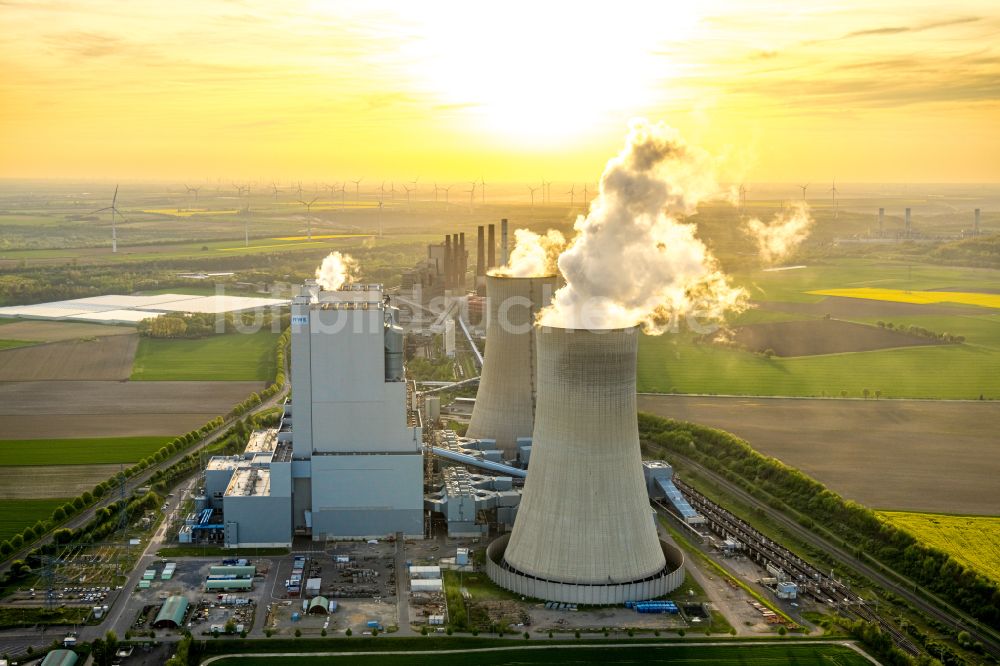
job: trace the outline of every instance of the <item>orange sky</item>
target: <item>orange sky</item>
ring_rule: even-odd
[[[618,151],[629,118],[640,115],[678,126],[688,138],[723,157],[722,180],[789,181],[1000,181],[1000,4],[993,2],[890,2],[788,3],[757,1],[567,3],[508,1],[500,3],[184,1],[174,2],[51,0],[0,2],[0,177],[349,179],[466,180],[483,175],[488,181],[597,180],[606,159]]]

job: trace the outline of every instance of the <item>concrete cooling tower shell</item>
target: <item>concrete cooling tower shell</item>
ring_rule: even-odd
[[[642,473],[637,423],[635,382],[638,328],[597,331],[545,328],[538,331],[538,392],[532,456],[523,495],[511,535],[495,541],[488,549],[487,570],[496,583],[530,597],[575,603],[612,603],[658,597],[676,588],[683,581],[682,556],[677,549],[659,541]]]
[[[467,433],[467,437],[495,439],[498,447],[511,459],[516,455],[517,437],[531,437],[533,429],[536,391],[535,337],[537,328],[533,325],[537,313],[548,305],[557,287],[557,276],[523,278],[495,276],[486,277],[489,319],[487,325],[485,358],[475,404]]]

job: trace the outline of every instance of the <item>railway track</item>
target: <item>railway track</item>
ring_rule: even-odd
[[[674,483],[691,505],[706,518],[709,528],[721,538],[737,540],[744,553],[768,571],[779,571],[788,580],[797,583],[799,590],[819,602],[851,616],[878,624],[882,631],[890,636],[896,646],[910,655],[918,656],[921,650],[910,638],[893,624],[873,610],[863,598],[851,591],[849,586],[830,575],[825,574],[800,558],[783,546],[770,539],[755,528],[675,477]]]

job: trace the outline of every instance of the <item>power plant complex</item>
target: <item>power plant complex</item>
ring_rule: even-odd
[[[441,426],[438,398],[405,377],[403,316],[381,284],[350,284],[331,290],[309,280],[291,303],[291,400],[286,402],[278,427],[253,433],[242,456],[211,458],[205,470],[204,490],[180,536],[182,541],[216,541],[229,548],[290,546],[296,537],[320,541],[375,539],[393,535],[419,539],[433,535],[435,522],[443,522],[452,537],[489,537],[485,568],[492,581],[523,596],[564,603],[609,604],[658,598],[675,589],[683,580],[683,557],[678,549],[660,540],[650,497],[678,495],[667,477],[653,483],[641,460],[636,411],[636,361],[638,328],[587,330],[538,327],[535,320],[559,287],[557,276],[509,277],[493,270],[495,234],[491,224],[488,236],[480,226],[475,280],[466,292],[468,258],[462,234],[449,235],[444,244],[429,246],[428,257],[413,273],[415,282],[436,289],[446,302],[434,324],[454,349],[456,322],[480,360],[464,316],[477,290],[485,291],[483,317],[486,351],[465,437]],[[413,295],[410,306],[423,308]]]

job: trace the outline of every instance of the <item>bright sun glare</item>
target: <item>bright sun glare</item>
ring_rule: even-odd
[[[640,11],[593,12],[585,5],[567,7],[558,3],[519,3],[508,3],[487,22],[471,23],[467,13],[434,6],[403,14],[420,37],[407,43],[404,53],[412,78],[448,109],[458,109],[468,126],[492,131],[497,143],[515,143],[539,147],[573,141],[599,124],[646,107],[673,71],[669,58],[656,52],[659,45],[688,38],[697,20],[693,9],[672,2],[646,6]]]

